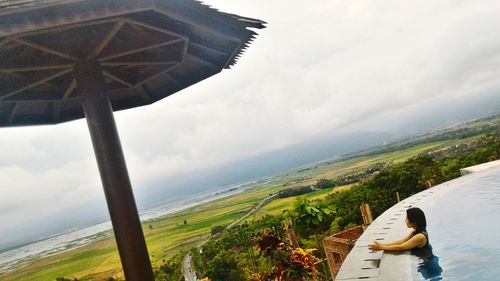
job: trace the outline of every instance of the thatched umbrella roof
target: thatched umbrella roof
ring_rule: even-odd
[[[101,66],[105,79],[107,91],[115,111],[153,103],[234,65],[257,34],[248,28],[264,28],[264,22],[218,11],[196,1],[174,0],[120,0],[17,0],[13,1],[0,1],[0,126],[11,126],[60,123],[84,117],[80,104],[82,97],[75,82],[73,69],[75,64],[90,57],[95,57]]]

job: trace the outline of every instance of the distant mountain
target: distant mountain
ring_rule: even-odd
[[[218,187],[281,173],[286,171],[309,163],[327,159],[347,153],[364,149],[395,140],[395,136],[384,132],[371,132],[367,131],[333,137],[327,136],[294,145],[251,158],[243,159],[215,168],[197,171],[182,175],[166,178],[146,189],[136,196],[139,205],[153,205],[159,202],[161,197],[172,199],[184,197],[194,193],[203,192]]]
[[[366,131],[334,136],[330,135],[325,135],[319,138],[313,139],[281,149],[250,158],[238,160],[216,168],[201,170],[163,179],[159,182],[153,184],[148,188],[144,188],[141,193],[135,194],[139,205],[150,206],[163,201],[167,198],[171,201],[197,193],[223,186],[252,180],[258,178],[279,174],[291,169],[299,167],[310,163],[338,157],[347,154],[357,155],[378,153],[397,150],[428,141],[458,138],[460,134],[449,133],[455,131],[463,133],[464,127],[471,128],[488,120],[494,119],[498,122],[498,116],[496,115],[468,122],[466,127],[464,123],[455,122],[455,126],[424,132],[420,131],[416,134],[409,135],[406,131],[406,135],[379,131]],[[475,134],[481,131],[471,131]]]

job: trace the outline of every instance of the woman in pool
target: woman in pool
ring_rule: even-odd
[[[389,243],[379,243],[376,241],[372,244],[368,246],[370,250],[375,251],[385,250],[390,251],[401,251],[419,249],[429,246],[428,235],[426,228],[426,220],[424,212],[418,208],[410,208],[405,212],[407,213],[406,222],[408,228],[413,228],[413,231],[399,240],[393,241]]]
[[[400,251],[411,250],[412,254],[420,258],[420,262],[418,264],[417,270],[426,280],[437,281],[442,280],[442,269],[439,264],[439,258],[433,254],[431,245],[429,243],[428,234],[426,230],[426,219],[423,211],[418,208],[411,208],[406,211],[407,215],[406,220],[407,227],[414,230],[401,239],[393,242],[381,244],[375,241],[373,244],[369,245],[369,249],[375,251],[383,250],[392,251]]]

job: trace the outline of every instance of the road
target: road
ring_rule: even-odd
[[[228,229],[239,223],[255,212],[259,209],[265,204],[277,197],[277,194],[273,194],[263,199],[258,205],[254,207],[246,213],[246,214],[227,226],[226,229]]]
[[[191,259],[192,259],[191,253],[190,253],[186,255],[183,260],[183,265],[185,281],[197,281],[197,277],[193,267],[191,263]]]
[[[192,259],[191,252],[184,257],[183,262],[183,269],[185,280],[186,281],[196,281],[199,279],[197,279],[194,267],[192,265]],[[265,198],[257,205],[248,211],[246,214],[227,226],[226,229],[228,229],[239,223],[262,207],[265,204],[274,199],[277,195],[276,193]],[[200,246],[206,242],[211,239],[202,242],[199,246]]]

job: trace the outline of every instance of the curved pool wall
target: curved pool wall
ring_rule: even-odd
[[[405,199],[392,207],[382,214],[367,228],[345,260],[335,280],[385,280],[390,281],[413,280],[500,280],[500,167],[495,167],[467,175],[436,186]],[[406,209],[410,207],[419,207],[425,212],[428,224],[429,240],[432,246],[434,255],[423,259],[410,251],[394,252],[375,252],[368,250],[368,245],[375,241],[383,242],[399,239],[410,231],[405,224]]]

